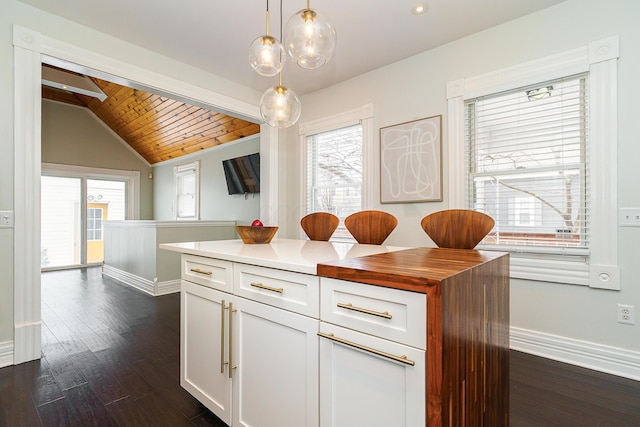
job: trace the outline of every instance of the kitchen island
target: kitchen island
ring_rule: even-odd
[[[244,245],[240,240],[165,244],[159,247],[182,253],[181,310],[181,385],[229,425],[294,426],[337,426],[508,425],[508,366],[509,322],[508,255],[503,253],[431,248],[405,248],[354,244],[275,239],[268,245]]]

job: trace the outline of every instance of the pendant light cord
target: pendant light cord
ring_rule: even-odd
[[[282,24],[283,18],[283,13],[282,8],[283,4],[283,0],[280,0],[280,42],[284,44],[282,33],[283,23]]]
[[[284,44],[282,33],[283,23],[282,24],[283,18],[283,10],[282,12],[283,6],[283,0],[280,0],[280,43]],[[279,86],[282,86],[282,71],[284,68],[284,64],[283,62],[282,67],[282,68],[279,74]]]

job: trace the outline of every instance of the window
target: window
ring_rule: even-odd
[[[323,211],[332,213],[342,219],[349,215],[362,209],[362,128],[360,124],[352,126],[308,136],[306,141],[307,159],[307,192],[306,213]]]
[[[480,248],[510,250],[511,278],[582,285],[605,289],[620,289],[617,241],[617,166],[617,61],[619,53],[619,39],[615,36],[569,51],[473,77],[458,79],[447,84],[448,116],[449,208],[472,208],[489,213],[497,222],[495,232]],[[558,123],[556,135],[537,138],[541,123],[548,121],[544,112],[552,112]],[[488,123],[487,118],[502,119],[517,111],[512,121]],[[518,118],[525,113],[536,126],[528,127]],[[493,129],[478,125],[478,121],[492,125]],[[508,128],[513,134],[505,133]]]
[[[199,220],[199,161],[174,167],[175,203],[175,220]]]
[[[588,111],[587,74],[582,74],[509,91],[471,99],[465,102],[465,118],[466,202],[468,207],[485,212],[494,218],[496,225],[482,243],[502,250],[534,253],[538,252],[587,256],[589,244],[589,195],[588,140],[586,131],[588,127]]]
[[[103,208],[87,208],[87,240],[92,241],[98,241],[103,240],[102,235],[103,227],[102,229]]]
[[[370,199],[367,192],[371,189],[365,186],[371,170],[366,166],[372,162],[369,158],[371,152],[364,147],[371,145],[370,139],[372,134],[371,115],[371,105],[362,108],[317,121],[304,123],[300,127],[304,161],[303,196],[304,205],[300,209],[305,214],[322,211],[333,213],[341,219],[340,225],[333,235],[331,240],[352,240],[352,235],[345,229],[343,221],[348,215],[364,209]]]

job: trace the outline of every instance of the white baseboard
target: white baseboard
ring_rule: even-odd
[[[175,280],[160,282],[156,282],[155,287],[156,285],[155,294],[156,296],[161,295],[165,295],[167,294],[180,292],[180,278]]]
[[[123,283],[153,296],[163,295],[180,291],[180,279],[161,282],[154,280],[153,281],[119,269],[115,267],[104,264],[102,267],[102,274],[106,276],[110,277]]]
[[[510,327],[510,348],[516,350],[551,359],[627,378],[640,381],[640,352],[564,337],[515,327]]]
[[[12,365],[14,364],[14,345],[13,341],[7,341],[5,342],[0,342],[0,368]]]

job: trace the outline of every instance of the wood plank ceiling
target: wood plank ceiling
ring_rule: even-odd
[[[123,86],[101,79],[89,77],[108,97],[102,102],[96,98],[43,86],[42,91],[43,98],[85,107],[89,109],[148,162],[152,164],[176,158],[253,135],[261,132],[258,124],[140,90]]]

